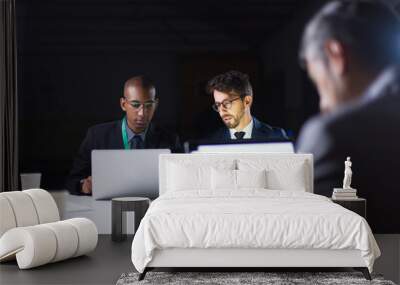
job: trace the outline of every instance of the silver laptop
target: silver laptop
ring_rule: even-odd
[[[159,184],[158,180],[159,158],[159,154],[166,154],[170,153],[170,149],[140,149],[136,150],[92,150],[92,195],[96,200],[109,199],[116,197],[122,197],[126,196],[135,197],[143,197],[154,198],[158,197],[158,191]]]

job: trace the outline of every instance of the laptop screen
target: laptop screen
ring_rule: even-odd
[[[219,153],[224,152],[262,152],[285,153],[294,153],[294,147],[292,142],[288,141],[283,141],[281,142],[260,142],[246,143],[224,144],[212,144],[198,145],[197,150],[192,152],[215,152]]]

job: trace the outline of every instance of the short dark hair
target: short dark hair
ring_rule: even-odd
[[[337,0],[328,3],[309,21],[303,34],[300,50],[300,61],[304,63],[307,49],[312,46],[322,59],[326,59],[323,50],[325,41],[331,38],[337,40],[350,49],[353,57],[355,57],[358,63],[367,68],[380,69],[391,63],[395,63],[400,61],[400,22],[398,16],[395,11],[380,1],[376,0]]]
[[[148,77],[144,75],[138,75],[140,76],[135,76],[130,78],[125,82],[124,87],[124,93],[126,89],[127,88],[131,86],[140,86],[145,89],[149,91],[152,90],[154,91],[154,96],[156,93],[156,89],[153,80]]]
[[[207,93],[212,94],[215,90],[226,93],[230,95],[238,95],[242,98],[246,96],[253,96],[252,87],[248,75],[244,73],[237,71],[232,70],[222,74],[216,76],[209,81],[206,87]]]

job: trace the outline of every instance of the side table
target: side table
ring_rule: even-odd
[[[333,202],[338,204],[345,208],[350,210],[356,213],[366,219],[367,215],[366,214],[366,203],[367,203],[366,199],[362,198],[356,198],[352,199],[332,199]]]
[[[112,198],[112,241],[122,241],[127,238],[126,231],[126,226],[124,222],[123,216],[124,212],[133,211],[135,216],[135,232],[136,232],[142,219],[144,216],[150,204],[150,199],[143,197],[121,197],[117,198]]]

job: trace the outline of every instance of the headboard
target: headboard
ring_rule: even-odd
[[[273,165],[276,161],[277,164],[284,165],[289,168],[293,165],[300,163],[304,163],[304,167],[305,171],[304,176],[306,186],[304,191],[313,193],[313,158],[312,154],[301,154],[279,153],[197,153],[195,154],[161,154],[159,158],[159,193],[160,195],[166,192],[168,183],[167,184],[168,175],[167,171],[169,163],[189,163],[200,164],[203,166],[213,165],[213,163],[217,163],[222,160],[227,161],[232,161],[235,165],[237,170],[238,165],[248,162],[262,163],[265,162]]]

